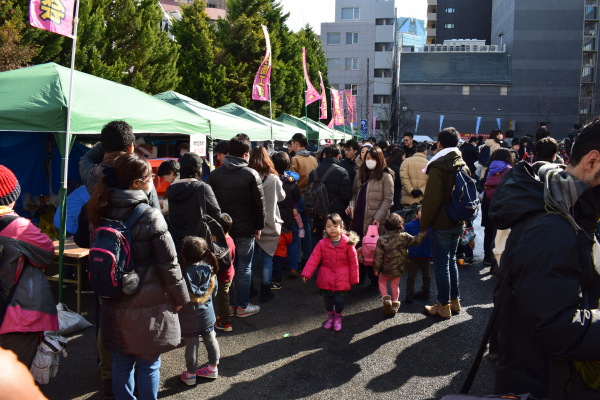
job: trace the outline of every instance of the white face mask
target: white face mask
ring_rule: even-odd
[[[370,170],[376,169],[375,168],[378,163],[374,160],[366,160],[366,167]]]

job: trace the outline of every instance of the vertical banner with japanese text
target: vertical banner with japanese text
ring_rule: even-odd
[[[355,103],[355,99],[352,95],[352,91],[350,90],[345,90],[346,103],[347,111],[348,111],[347,116],[349,124],[356,123]]]
[[[327,119],[328,115],[327,101],[326,97],[326,93],[325,89],[321,72],[319,70],[320,84],[321,92],[320,113],[320,119]]]
[[[304,77],[306,82],[307,87],[305,99],[305,104],[308,105],[322,98],[319,93],[314,87],[310,81],[308,74],[306,62],[306,50],[303,46],[302,50],[303,64]]]
[[[270,89],[269,85],[270,83],[271,67],[272,63],[271,56],[271,48],[269,34],[266,26],[262,24],[262,27],[266,42],[266,50],[264,58],[256,74],[252,88],[252,99],[262,101],[270,101]]]
[[[30,4],[29,15],[30,24],[35,27],[65,36],[70,37],[73,35],[73,26],[74,0],[31,0]]]
[[[343,101],[338,90],[334,89],[330,89],[331,91],[332,105],[333,105],[332,109],[333,119],[335,125],[344,125],[343,108]]]

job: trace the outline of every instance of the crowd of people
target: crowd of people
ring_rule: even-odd
[[[493,300],[501,312],[490,339],[489,358],[497,361],[496,393],[529,392],[541,397],[549,395],[550,375],[561,378],[564,399],[600,398],[600,394],[589,386],[595,375],[581,373],[590,362],[600,361],[600,345],[596,336],[600,285],[597,223],[600,217],[600,119],[559,145],[543,127],[532,138],[514,138],[514,132],[491,131],[488,140],[473,136],[463,143],[457,130],[450,127],[439,132],[436,143],[417,143],[411,133],[405,133],[401,146],[372,138],[311,148],[304,134],[294,134],[285,151],[270,153],[265,146],[252,147],[249,137],[242,133],[215,146],[217,168],[207,170],[206,158],[182,149],[179,161],[165,161],[157,173],[170,183],[164,199],[159,199],[153,184],[153,172],[145,156],[134,153],[133,129],[124,121],[113,121],[103,128],[100,141],[80,161],[80,176],[90,196],[78,217],[76,237],[83,246],[104,219],[126,221],[141,203],[148,205],[131,230],[131,254],[140,283],[135,290],[118,298],[98,298],[98,352],[105,396],[120,399],[157,398],[162,353],[185,343],[185,367],[180,380],[193,386],[198,378],[217,379],[220,350],[214,329],[230,332],[236,328],[233,317],[246,318],[262,310],[250,301],[255,295],[262,304],[272,300],[277,290],[285,289],[284,274],[291,280],[300,277],[305,283],[316,274],[316,284],[323,296],[326,315],[323,329],[342,330],[345,299],[354,285],[363,284],[380,291],[383,314],[391,317],[398,312],[401,301],[430,300],[433,274],[437,293],[425,313],[448,320],[461,311],[458,265],[473,263],[473,219],[455,221],[446,210],[456,188],[455,173],[462,170],[477,182],[481,200],[481,222],[485,228],[483,264],[510,286],[510,290],[497,289]],[[50,264],[53,245],[34,225],[12,212],[20,191],[17,178],[7,168],[0,166],[0,238],[19,244],[16,252],[2,251],[2,291],[5,300],[17,280],[20,255],[37,268]],[[55,328],[56,316],[37,309],[39,323],[25,330],[11,330],[6,318],[0,327],[0,346],[13,350],[25,365],[30,365],[37,332]],[[224,266],[211,242],[198,236],[208,218],[216,224],[225,238],[228,257]],[[198,350],[201,340],[208,352],[208,363],[199,363]],[[400,279],[408,271],[405,297],[400,294]],[[422,274],[420,290],[415,291],[418,274]],[[257,275],[260,289],[255,288],[253,276]]]

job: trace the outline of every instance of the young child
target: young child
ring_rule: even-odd
[[[357,254],[355,247],[359,237],[353,232],[345,233],[343,221],[339,214],[335,213],[327,216],[325,228],[325,236],[316,246],[306,264],[301,275],[305,284],[311,277],[320,265],[316,283],[324,296],[325,306],[327,314],[327,320],[323,325],[324,330],[333,328],[336,332],[342,330],[342,313],[344,306],[344,298],[351,287],[359,282],[359,274]]]
[[[400,304],[399,300],[400,290],[399,285],[402,274],[405,272],[408,260],[408,248],[419,244],[424,240],[426,233],[420,233],[414,237],[406,232],[402,232],[404,222],[401,216],[395,213],[391,213],[384,222],[385,234],[380,236],[376,246],[374,258],[373,268],[375,276],[379,276],[378,282],[383,304],[383,311],[385,315],[394,316],[398,311]],[[389,294],[387,288],[388,281],[390,283],[391,291],[391,297]]]
[[[218,366],[220,351],[214,329],[216,319],[212,303],[212,298],[216,292],[218,267],[217,261],[214,255],[210,252],[204,239],[192,236],[186,236],[183,240],[181,253],[182,265],[186,265],[183,275],[186,281],[191,300],[179,312],[179,317],[182,338],[185,344],[186,371],[181,372],[181,380],[188,385],[194,385],[197,377],[213,379],[218,377]],[[199,336],[201,336],[207,351],[209,360],[208,365],[198,369]]]
[[[431,276],[430,264],[432,255],[431,250],[431,245],[428,235],[425,239],[419,246],[410,247],[408,251],[407,280],[406,296],[405,299],[406,303],[412,303],[413,299],[422,300],[428,300],[430,296]],[[417,209],[416,219],[406,224],[404,228],[405,232],[414,236],[420,232],[421,205]],[[419,270],[422,274],[422,283],[421,290],[415,293],[414,290],[416,276]]]
[[[230,267],[222,271],[219,271],[217,275],[218,287],[217,293],[215,299],[215,309],[217,316],[217,321],[214,328],[228,332],[232,331],[232,327],[230,321],[230,317],[232,310],[229,299],[229,291],[235,272],[234,268],[235,252],[235,244],[233,240],[229,235],[232,224],[232,218],[226,213],[221,214],[222,220],[222,226],[230,253],[231,262]]]

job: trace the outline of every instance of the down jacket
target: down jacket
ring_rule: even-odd
[[[402,186],[402,192],[401,205],[409,205],[415,203],[421,202],[424,196],[421,196],[416,198],[411,196],[412,190],[418,189],[425,193],[425,188],[429,177],[421,171],[427,166],[428,161],[423,153],[415,153],[413,156],[404,160],[400,167],[400,175]]]
[[[208,182],[212,188],[222,212],[229,214],[234,222],[229,233],[233,238],[254,236],[255,231],[262,230],[265,226],[265,207],[264,196],[261,179],[256,171],[248,167],[248,162],[242,158],[228,155],[223,159],[223,165],[215,170],[209,175]]]
[[[182,337],[188,338],[200,335],[204,333],[215,324],[216,318],[212,301],[216,295],[218,288],[217,277],[212,278],[212,267],[203,262],[197,264],[188,266],[184,274],[188,290],[191,294],[192,300],[185,305],[179,312],[179,318]]]
[[[355,207],[360,188],[364,185],[367,185],[367,194],[365,216],[363,223],[363,232],[358,232],[359,234],[366,235],[368,226],[372,224],[374,220],[380,221],[380,233],[382,233],[383,222],[390,213],[390,209],[393,203],[394,189],[394,178],[393,173],[388,168],[384,169],[382,180],[369,179],[366,183],[361,184],[361,177],[360,168],[357,172],[353,187],[353,196],[351,204]]]
[[[318,165],[316,158],[310,155],[310,151],[303,149],[298,151],[295,156],[291,160],[291,170],[299,174],[298,186],[300,190],[301,197],[304,197],[304,193],[309,181],[309,175]]]
[[[345,210],[347,207],[352,196],[352,184],[349,179],[347,171],[340,164],[338,160],[331,157],[326,157],[317,168],[310,173],[308,181],[310,183],[315,182],[315,175],[317,174],[321,180],[329,168],[333,168],[333,170],[324,182],[330,203],[329,213],[338,213],[344,219],[346,216]],[[318,230],[323,230],[326,221],[314,219],[314,224]]]
[[[0,254],[0,294],[6,299],[16,279],[16,274],[27,264],[34,267],[43,268],[53,263],[54,255],[54,246],[50,238],[39,230],[31,221],[20,217],[13,211],[0,216],[0,245],[4,247]],[[50,301],[52,297],[47,281],[43,279],[45,287],[33,287],[26,291],[16,290],[12,303],[20,307],[8,307],[0,329],[1,334],[13,332],[34,332],[51,331],[59,329],[55,302],[38,301],[40,294],[48,294]],[[35,298],[28,296],[30,294],[36,294]],[[27,284],[20,280],[19,285]],[[43,301],[47,297],[42,297]]]
[[[356,233],[350,232],[349,235],[342,235],[340,242],[337,246],[333,246],[331,239],[327,237],[320,240],[306,263],[301,276],[309,279],[312,277],[316,269],[320,266],[316,282],[317,286],[321,289],[331,291],[348,291],[351,287],[359,282],[359,273],[357,253],[355,246],[358,240]]]
[[[165,220],[159,209],[149,208],[132,228],[132,239],[131,248],[136,270],[140,277],[140,284],[137,292],[132,295],[125,295],[119,299],[102,299],[100,314],[103,341],[110,351],[139,356],[160,354],[176,347],[180,342],[181,337],[178,316],[173,310],[175,306],[182,306],[189,301],[188,291],[178,263],[175,248]],[[110,207],[106,216],[112,219],[125,220],[139,203],[147,203],[146,195],[140,190],[127,190],[113,189]]]

